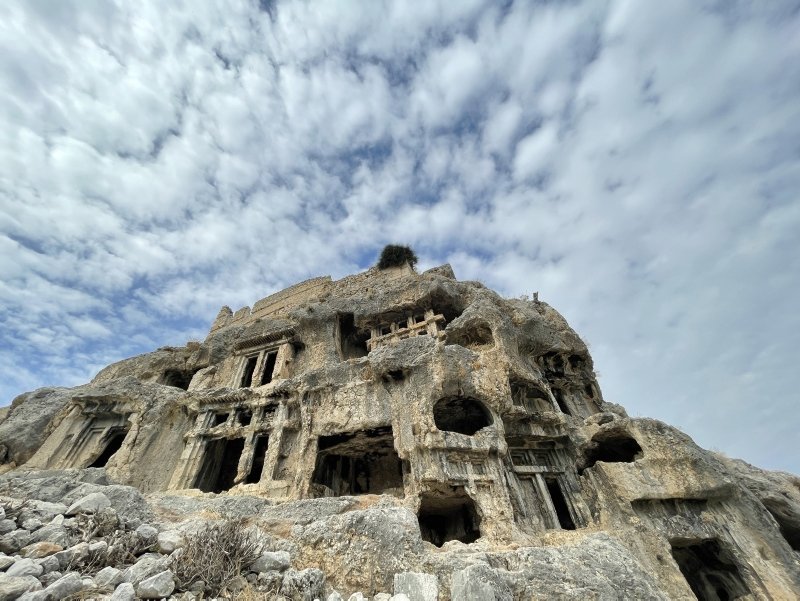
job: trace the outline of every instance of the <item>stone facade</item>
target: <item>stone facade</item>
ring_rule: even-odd
[[[657,421],[629,418],[622,408],[603,400],[586,346],[557,312],[543,302],[502,298],[478,282],[460,282],[447,264],[420,274],[408,266],[362,273],[336,281],[316,277],[235,312],[223,306],[205,342],[164,349],[107,366],[87,385],[71,389],[45,389],[18,397],[0,427],[0,454],[7,477],[50,470],[102,468],[113,482],[135,487],[163,506],[167,499],[257,498],[265,501],[250,516],[279,539],[298,545],[299,567],[322,569],[333,585],[372,593],[390,588],[395,574],[415,570],[438,577],[441,599],[481,593],[484,598],[530,598],[545,591],[571,598],[606,598],[606,588],[677,599],[790,599],[799,592],[800,480],[787,474],[769,474],[700,449],[684,434]],[[372,550],[344,524],[349,518],[403,530],[402,538]],[[349,499],[340,511],[305,522],[280,520],[280,506],[320,511],[336,498]],[[349,540],[333,541],[314,529],[319,520]],[[366,555],[379,552],[393,556],[383,563]],[[613,556],[626,567],[607,565]]]

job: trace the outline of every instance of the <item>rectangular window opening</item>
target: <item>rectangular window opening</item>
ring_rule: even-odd
[[[258,358],[257,356],[247,358],[245,367],[241,382],[240,387],[250,387],[252,384],[252,380]]]
[[[246,479],[246,483],[254,484],[260,482],[264,466],[266,453],[268,449],[269,438],[268,433],[264,435],[259,435],[256,439],[253,455],[253,459],[252,466]]]
[[[560,486],[556,478],[545,478],[545,483],[554,508],[556,512],[557,519],[560,527],[565,530],[575,530],[576,527],[571,515],[568,504]]]
[[[273,377],[273,373],[275,368],[277,356],[277,351],[272,351],[266,354],[265,363],[260,384],[264,385],[271,382]]]
[[[203,462],[196,479],[195,486],[204,492],[211,492],[218,493],[230,489],[235,483],[236,476],[238,472],[238,466],[244,447],[244,438],[237,438],[233,439],[219,439],[207,441]]]

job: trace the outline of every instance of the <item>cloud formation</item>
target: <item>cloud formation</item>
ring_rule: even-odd
[[[509,3],[478,2],[278,2],[239,0],[197,3],[15,0],[0,3],[0,334],[0,404],[37,385],[80,384],[111,360],[204,336],[220,305],[243,306],[306,277],[327,274],[337,277],[366,268],[389,241],[411,244],[425,267],[449,261],[461,279],[479,279],[510,297],[539,291],[590,344],[605,396],[635,414],[657,417],[686,429],[699,443],[764,466],[800,471],[794,442],[800,423],[794,365],[800,343],[799,291],[800,171],[800,3],[732,1]]]

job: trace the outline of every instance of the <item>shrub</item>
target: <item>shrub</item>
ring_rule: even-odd
[[[182,590],[187,590],[194,584],[201,581],[205,583],[204,593],[212,597],[219,597],[228,588],[229,584],[253,563],[263,552],[263,546],[256,537],[255,533],[245,527],[243,520],[233,519],[210,525],[187,538],[186,545],[178,553],[172,566],[172,570]]]
[[[394,245],[386,245],[382,251],[377,267],[380,269],[386,269],[392,267],[401,266],[405,263],[408,262],[412,268],[416,265],[418,258],[412,249],[408,246]]]

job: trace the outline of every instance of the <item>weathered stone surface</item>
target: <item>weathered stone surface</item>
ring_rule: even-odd
[[[72,503],[65,514],[71,516],[80,513],[96,513],[103,509],[111,507],[111,502],[105,494],[99,492],[95,492],[85,496]]]
[[[41,575],[43,571],[42,567],[32,559],[26,558],[18,560],[5,571],[8,576],[32,576],[37,577]]]
[[[165,348],[108,366],[90,384],[72,389],[45,389],[19,397],[0,428],[0,494],[15,494],[15,503],[0,520],[0,552],[15,553],[30,544],[49,543],[66,548],[39,561],[42,569],[70,569],[91,555],[106,547],[131,547],[122,576],[134,586],[118,586],[116,594],[133,596],[136,585],[168,569],[179,545],[211,520],[245,519],[268,558],[235,579],[262,591],[283,589],[300,598],[322,597],[321,585],[376,598],[399,582],[393,598],[558,599],[688,599],[722,568],[722,596],[761,599],[793,598],[800,587],[800,483],[796,476],[767,472],[701,449],[682,433],[654,420],[629,417],[622,408],[603,399],[586,346],[556,311],[539,300],[504,299],[477,282],[458,282],[448,265],[421,274],[404,265],[334,280],[315,277],[237,311],[221,310],[205,341]],[[65,520],[63,514],[87,497],[107,501]]]
[[[78,573],[72,572],[63,576],[45,588],[40,594],[43,601],[53,601],[62,599],[88,589],[91,587],[91,581],[84,581]]]
[[[48,574],[57,571],[61,569],[60,563],[58,559],[55,555],[52,555],[36,560],[43,570],[43,574]]]
[[[435,575],[413,572],[402,572],[394,575],[394,594],[405,594],[412,601],[437,601],[438,597],[438,580]]]
[[[254,572],[258,572],[283,571],[289,568],[290,564],[290,556],[288,552],[282,551],[276,552],[264,552],[249,568]]]
[[[172,594],[175,588],[174,576],[171,571],[165,570],[142,581],[136,588],[136,594],[143,599],[160,599],[165,598]]]
[[[4,554],[5,553],[0,553],[0,571],[4,570],[15,563],[15,559]]]
[[[312,601],[317,598],[321,597],[325,580],[325,576],[321,570],[314,568],[310,568],[298,571],[293,569],[287,570],[284,574],[280,592],[284,596],[302,601]]]
[[[0,574],[0,601],[12,601],[17,599],[25,593],[29,591],[36,591],[42,588],[41,584],[34,576],[10,576],[6,574]]]
[[[133,585],[130,583],[125,582],[118,585],[111,596],[109,601],[134,601],[136,597],[135,589]]]
[[[94,576],[94,580],[97,586],[104,589],[113,589],[122,582],[123,578],[122,571],[112,566],[106,566]]]

